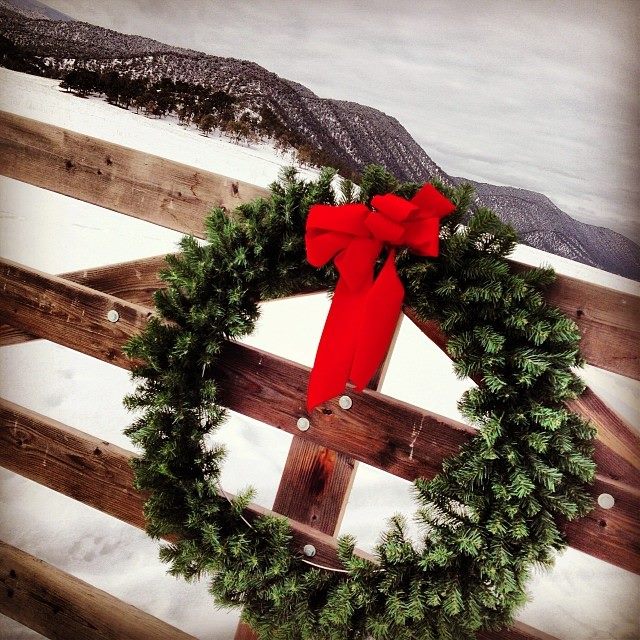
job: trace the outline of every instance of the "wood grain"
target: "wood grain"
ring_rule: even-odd
[[[149,308],[125,302],[114,296],[101,293],[82,285],[75,284],[61,278],[43,273],[0,258],[0,322],[11,325],[31,334],[40,335],[45,324],[47,338],[60,344],[83,352],[108,362],[126,367],[130,364],[120,349],[127,338],[141,330],[152,313]],[[107,318],[108,311],[115,311],[118,315],[118,322],[110,322]]]
[[[165,256],[155,256],[153,257],[140,259],[106,266],[63,273],[59,277],[123,299],[129,302],[149,307],[153,306],[153,295],[155,291],[166,286],[157,273],[166,266]],[[0,329],[0,346],[4,346],[26,342],[37,338],[8,324],[1,324]]]
[[[139,528],[144,529],[143,505],[148,496],[134,488],[131,460],[136,454],[6,400],[0,398],[0,465],[12,471]],[[318,563],[340,568],[335,549],[335,538],[318,531],[307,525],[290,520],[294,548],[300,551],[308,542],[316,546]],[[249,519],[274,513],[253,503],[245,512]],[[372,558],[363,551],[360,556]]]
[[[640,379],[640,297],[567,276],[558,275],[556,282],[547,288],[544,295],[547,302],[559,308],[578,325],[582,336],[580,346],[582,353],[589,363],[604,369],[638,380]],[[528,265],[512,262],[515,268],[521,270],[529,269]]]
[[[5,400],[0,400],[0,464],[6,468],[140,528],[144,526],[142,507],[145,496],[132,487],[133,474],[128,463],[135,454]],[[294,549],[300,549],[307,543],[313,544],[317,549],[316,561],[326,566],[339,566],[335,555],[336,539],[309,526],[289,520],[292,529]],[[498,632],[485,632],[479,636],[484,640],[556,640],[522,623],[516,623],[512,628]],[[245,513],[251,518],[271,512],[252,504]],[[357,550],[359,556],[375,561],[375,557]]]
[[[443,459],[456,454],[461,446],[476,432],[469,426],[371,391],[353,394],[353,407],[348,411],[341,410],[336,399],[324,404],[310,414],[311,429],[301,434],[296,426],[297,418],[306,414],[305,399],[309,368],[247,346],[230,342],[223,351],[216,371],[221,403],[231,409],[330,449],[408,480],[418,477],[432,477],[440,471]],[[638,571],[640,528],[637,523],[640,506],[637,488],[622,481],[628,478],[620,454],[600,442],[595,446],[599,480],[612,486],[622,496],[615,508],[605,513],[598,507],[594,513],[596,519],[582,519],[581,525],[568,530],[568,541],[571,546],[633,571]],[[72,348],[124,367],[130,366],[127,358],[114,356],[128,337],[138,330],[148,310],[137,305],[129,305],[133,308],[125,313],[140,320],[128,324],[125,331],[116,335],[92,333],[94,343],[88,344],[83,328],[71,323],[63,323],[66,343]],[[61,331],[60,324],[47,318],[55,308],[33,305],[34,293],[27,287],[11,298],[11,322],[45,339],[58,340]],[[63,308],[68,308],[76,298],[76,288],[85,295],[87,287],[67,282],[59,300]],[[92,325],[100,322],[106,307],[104,302],[87,307],[83,321]],[[603,530],[599,523],[604,519],[611,532],[624,532],[611,542],[618,550],[613,554],[610,546],[598,544]],[[39,273],[40,288],[47,289],[49,276]],[[110,302],[112,296],[88,289],[96,299],[103,297]],[[120,300],[119,304],[124,313],[130,303]]]
[[[0,112],[0,174],[46,189],[185,233],[204,237],[204,218],[209,209],[217,205],[231,210],[241,203],[267,194],[265,189],[240,181],[78,133],[6,112]]]
[[[634,490],[640,491],[640,437],[637,432],[601,400],[591,389],[587,388],[580,398],[567,403],[567,407],[589,420],[597,427],[598,435],[595,444],[595,458],[598,465],[598,472],[604,478],[626,484]],[[427,337],[446,353],[447,337],[435,322],[420,320],[412,310],[405,308],[405,313]],[[482,378],[475,376],[474,381],[479,384]]]
[[[169,228],[202,237],[204,233],[204,217],[210,207],[218,205],[231,209],[243,202],[269,195],[265,189],[135,150],[9,113],[0,111],[0,174]],[[590,364],[640,380],[640,297],[622,293],[605,287],[558,274],[557,282],[548,291],[547,298],[575,320],[583,333],[582,352]],[[517,269],[530,268],[520,263],[512,262]]]
[[[328,534],[337,535],[345,512],[357,468],[358,462],[348,455],[306,440],[299,436],[294,436],[291,444],[274,503],[274,510],[298,521],[303,522]],[[388,353],[368,385],[369,389],[380,389],[391,358],[401,323],[398,321]],[[257,635],[248,624],[240,620],[233,640],[257,640]]]
[[[21,550],[0,541],[0,612],[50,639],[59,640],[156,640],[196,640],[192,636],[129,604]]]

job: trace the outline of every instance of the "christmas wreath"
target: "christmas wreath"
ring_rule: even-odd
[[[344,180],[337,195],[332,186],[334,172],[325,169],[315,182],[298,179],[293,169],[285,171],[269,197],[241,205],[232,214],[215,208],[206,220],[207,243],[184,237],[180,254],[169,256],[162,277],[167,286],[154,296],[158,315],[126,345],[126,354],[135,360],[136,389],[124,402],[139,415],[126,432],[143,453],[134,463],[137,487],[150,493],[144,509],[150,536],[169,538],[159,552],[171,573],[189,579],[209,576],[211,593],[221,606],[243,606],[243,617],[263,639],[389,639],[459,640],[474,637],[477,630],[498,628],[511,624],[515,610],[526,601],[525,585],[532,565],[551,565],[556,550],[563,548],[562,521],[585,515],[592,506],[587,484],[593,479],[592,426],[566,409],[563,402],[580,394],[584,385],[571,369],[582,363],[578,348],[579,332],[572,321],[543,301],[541,290],[555,279],[552,270],[538,268],[514,273],[505,259],[516,243],[515,232],[484,207],[471,208],[472,187],[433,184],[456,208],[439,222],[440,250],[437,259],[399,248],[394,264],[405,291],[405,300],[420,317],[437,321],[448,337],[448,350],[458,374],[482,380],[459,400],[461,411],[479,431],[433,480],[419,479],[413,484],[422,539],[417,543],[408,538],[402,517],[394,517],[376,548],[377,564],[354,555],[355,542],[349,535],[339,538],[338,553],[343,572],[314,567],[289,545],[290,529],[284,517],[259,517],[249,524],[242,514],[251,497],[250,491],[229,500],[220,495],[218,479],[225,450],[204,441],[225,419],[225,411],[217,402],[215,366],[227,341],[250,333],[258,316],[260,301],[335,286],[339,276],[333,264],[313,268],[305,259],[305,227],[310,206],[362,203],[369,206],[374,196],[391,193],[405,199],[413,199],[421,186],[398,182],[379,166],[366,169],[358,189]],[[382,273],[384,257],[375,259],[376,274]]]

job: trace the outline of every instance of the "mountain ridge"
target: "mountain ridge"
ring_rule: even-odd
[[[376,109],[350,101],[321,98],[300,83],[282,78],[254,62],[207,54],[162,43],[149,38],[124,34],[84,22],[29,18],[6,9],[6,1],[0,0],[0,34],[24,49],[42,58],[53,76],[73,67],[111,71],[160,80],[165,77],[186,82],[204,84],[214,90],[223,90],[257,109],[266,104],[289,129],[312,146],[320,149],[342,166],[356,173],[370,163],[381,164],[400,179],[421,182],[436,178],[446,183],[469,182],[476,188],[477,204],[488,206],[517,230],[523,243],[636,280],[640,280],[640,247],[630,239],[610,229],[580,222],[559,208],[547,197],[540,193],[514,187],[503,187],[452,176],[438,166],[396,119]]]

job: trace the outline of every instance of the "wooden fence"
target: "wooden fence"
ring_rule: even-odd
[[[319,563],[337,567],[336,536],[359,461],[408,480],[436,475],[444,458],[453,455],[474,432],[468,426],[380,394],[381,373],[347,413],[334,402],[310,415],[311,429],[301,433],[295,425],[303,411],[308,368],[245,345],[229,344],[218,371],[223,404],[231,409],[294,435],[272,510],[290,519],[295,549],[313,543]],[[203,236],[203,217],[213,204],[230,208],[267,192],[252,185],[22,117],[0,112],[0,174],[185,233]],[[152,292],[162,285],[157,275],[163,256],[54,276],[7,260],[0,260],[0,346],[44,338],[126,369],[130,363],[120,352],[124,343],[144,326],[151,313]],[[0,465],[142,529],[144,496],[134,489],[130,461],[132,453],[5,400],[0,400]],[[186,638],[190,636],[3,542],[0,546],[0,611],[50,638]],[[564,526],[570,546],[635,573],[640,573],[640,440],[634,431],[590,389],[570,406],[597,425],[595,497],[609,493],[616,502],[610,510],[598,506],[588,517]],[[640,298],[561,275],[546,297],[576,321],[583,332],[582,349],[589,364],[640,380]],[[551,636],[519,622],[510,630],[479,634],[482,639],[554,640]],[[410,308],[404,312],[442,349],[447,342],[435,324],[418,322]],[[424,424],[409,451],[404,424]],[[245,625],[239,625],[235,640],[255,637]],[[269,513],[263,508],[251,504],[248,515]],[[117,310],[118,322],[109,322],[106,313]]]

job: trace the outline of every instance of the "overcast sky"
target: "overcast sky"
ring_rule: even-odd
[[[505,184],[542,191],[569,214],[586,222],[608,226],[638,239],[640,235],[640,206],[639,102],[640,1],[634,0],[428,0],[423,2],[406,0],[327,0],[315,3],[293,0],[153,0],[143,1],[47,0],[47,4],[75,18],[127,33],[133,33],[213,54],[252,60],[284,77],[298,81],[321,96],[351,100],[375,107],[397,118],[437,163],[450,173],[496,184]]]

